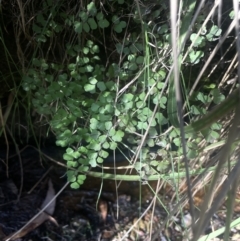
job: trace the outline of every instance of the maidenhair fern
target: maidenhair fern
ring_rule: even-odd
[[[109,1],[109,11],[104,10],[101,5],[92,1],[76,12],[67,14],[63,11],[64,7],[59,3],[58,10],[54,9],[54,2],[49,2],[42,13],[39,12],[34,20],[32,27],[37,45],[42,48],[51,43],[52,39],[57,36],[65,36],[61,43],[63,53],[54,53],[51,59],[49,53],[32,59],[31,63],[22,80],[22,87],[31,97],[34,108],[39,114],[44,115],[56,137],[56,145],[66,148],[66,152],[63,157],[69,169],[67,175],[72,187],[77,188],[83,183],[86,177],[82,172],[87,172],[90,166],[95,167],[103,162],[109,156],[109,150],[115,150],[119,148],[119,144],[127,142],[135,147],[139,144],[142,134],[148,129],[148,134],[145,143],[147,149],[141,149],[142,164],[136,163],[135,169],[141,173],[142,179],[156,172],[161,173],[169,169],[168,159],[182,155],[179,129],[173,128],[165,134],[165,132],[177,119],[174,84],[170,81],[167,89],[166,79],[169,73],[169,66],[172,62],[170,43],[170,33],[169,24],[166,20],[162,22],[162,16],[166,17],[168,7],[164,3],[156,9],[141,8],[139,13],[139,8],[134,9],[125,0]],[[204,55],[202,48],[207,41],[213,41],[221,35],[221,30],[214,25],[197,38],[196,32],[191,35],[189,41],[194,43],[194,49],[190,51],[185,64],[198,64]],[[205,89],[207,91],[196,93],[190,103],[189,116],[198,116],[205,113],[205,106],[212,101],[217,104],[225,98],[219,91],[212,89]],[[201,140],[197,134],[194,139],[188,145],[188,157],[193,158],[197,156],[196,146]],[[216,126],[204,136],[209,143],[218,138]],[[148,149],[156,146],[160,149],[158,155],[162,157],[163,162],[157,162],[152,154]],[[114,9],[120,7],[128,14],[122,14]],[[55,54],[59,57],[63,55],[61,61],[53,61]],[[187,21],[183,16],[182,20],[185,26]],[[110,47],[112,52],[105,56]],[[203,105],[198,105],[199,101]]]

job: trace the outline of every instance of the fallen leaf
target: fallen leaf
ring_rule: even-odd
[[[108,212],[108,205],[106,201],[101,199],[100,199],[98,203],[98,209],[100,216],[105,223],[106,221],[106,220]]]

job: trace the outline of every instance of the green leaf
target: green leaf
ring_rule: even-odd
[[[94,44],[93,41],[89,40],[88,40],[86,44],[87,47],[92,48]]]
[[[194,149],[190,149],[187,154],[187,156],[189,159],[193,159],[197,157],[198,156],[198,152],[195,150]]]
[[[93,72],[93,68],[94,70],[93,66],[89,65],[87,65],[84,67],[85,71],[91,73],[89,72]]]
[[[138,69],[138,67],[136,63],[130,63],[129,66],[129,70],[130,70],[134,71]]]
[[[99,120],[102,122],[108,121],[112,119],[112,116],[110,115],[103,114],[99,114]]]
[[[190,63],[195,64],[199,63],[201,58],[204,56],[204,52],[200,50],[196,51],[192,50],[193,51],[190,51],[189,55],[190,61]]]
[[[98,163],[103,163],[104,159],[100,157],[98,157],[97,160]]]
[[[143,130],[141,129],[147,130],[148,126],[149,125],[145,122],[138,122],[137,125],[138,129],[141,130]]]
[[[111,137],[112,137],[116,134],[116,130],[112,128],[111,130],[110,128],[109,135]]]
[[[166,102],[167,104],[167,100],[166,96],[162,96],[160,99],[160,107],[164,109],[166,108],[166,104],[165,106]]]
[[[110,144],[108,142],[104,142],[103,144],[103,148],[108,149],[110,148]]]
[[[116,150],[117,146],[117,143],[115,142],[111,142],[110,145],[110,149],[112,150]]]
[[[105,124],[106,130],[110,130],[112,127],[112,122],[110,121],[109,121],[105,122]]]
[[[94,77],[90,77],[89,80],[90,84],[94,85],[99,81]]]
[[[83,22],[83,27],[84,31],[88,33],[90,30],[89,24],[86,22],[84,24]]]
[[[221,135],[217,132],[213,131],[211,131],[211,137],[215,140],[219,138],[220,136]]]
[[[78,60],[81,60],[79,61],[82,65],[82,63],[86,64],[90,62],[89,58],[88,57],[84,57]],[[81,61],[83,62],[80,62]]]
[[[164,96],[163,95],[160,99],[159,96],[161,94],[156,94],[154,98],[153,99],[153,103],[156,104],[160,104],[160,107],[164,109],[166,108],[166,105],[165,105],[167,101],[167,98]]]
[[[115,116],[119,116],[121,113],[116,107],[114,113]]]
[[[76,160],[78,158],[82,155],[80,153],[76,151],[77,152],[73,152],[72,155]]]
[[[71,168],[71,167],[75,167],[74,168],[78,166],[78,163],[75,161],[67,161],[67,166]]]
[[[208,100],[207,96],[206,96],[201,92],[198,93],[196,98],[198,99],[196,100],[200,100],[202,103],[206,104],[207,102],[207,98]]]
[[[157,169],[160,173],[165,172],[166,172],[166,171],[169,167],[169,162],[167,161],[162,161],[158,163]]]
[[[90,128],[93,129],[97,129],[99,122],[97,119],[93,118],[91,118],[90,121]]]
[[[106,141],[107,137],[108,136],[104,134],[104,135],[99,136],[99,140],[98,138],[99,142],[101,142],[102,143]]]
[[[99,104],[95,103],[93,103],[91,107],[91,110],[94,112],[98,112],[99,106],[100,108]]]
[[[157,80],[163,81],[166,77],[166,70],[164,69],[160,69],[158,73],[157,72],[158,76],[157,74],[158,78]]]
[[[89,163],[92,167],[96,167],[97,165],[96,159],[91,159],[89,162]]]
[[[211,127],[212,130],[221,130],[222,129],[222,125],[218,123],[214,123]]]
[[[203,86],[208,89],[212,89],[216,88],[216,84],[212,83],[208,85]]]
[[[136,103],[136,107],[139,108],[144,108],[146,105],[146,101],[139,101],[137,102]]]
[[[74,28],[75,32],[79,34],[83,32],[82,31],[83,26],[81,22],[75,22],[74,24]]]
[[[77,181],[80,182],[85,180],[86,179],[86,175],[80,174],[77,176]]]
[[[88,47],[84,47],[82,50],[85,55],[87,55],[89,52],[89,48]]]
[[[79,164],[85,165],[89,165],[89,160],[85,158],[80,158],[78,161]],[[82,167],[80,165],[80,167],[78,169]]]
[[[113,26],[115,27],[113,28],[115,32],[120,33],[122,32],[123,28],[127,27],[126,26],[126,22],[125,21],[121,21]]]
[[[147,139],[147,145],[150,147],[154,147],[155,145],[155,143],[153,139],[149,139],[148,141]]]
[[[109,155],[109,153],[103,150],[102,149],[99,153],[99,157],[100,156],[103,158],[107,158]]]
[[[155,166],[156,166],[160,163],[158,162],[160,161],[154,160],[150,162],[150,165]]]
[[[56,143],[57,146],[65,147],[69,144],[69,140],[57,140]]]
[[[106,90],[106,86],[104,82],[100,81],[97,83],[97,87],[98,87],[100,91],[105,91]]]
[[[90,92],[95,91],[95,85],[87,84],[84,86],[84,90],[87,92]]]
[[[213,95],[213,102],[216,104],[218,104],[221,103],[225,98],[226,97],[222,94],[221,93],[219,90],[220,89],[213,89],[213,91],[212,89],[210,93]]]
[[[191,106],[191,113],[195,115],[197,115],[201,114],[200,108],[197,106]]]
[[[222,29],[220,29],[217,25],[213,25],[210,30],[208,34],[207,33],[206,37],[208,40],[209,41],[213,41],[217,40],[220,35],[221,35],[222,31]]]
[[[137,116],[137,117],[141,122],[145,122],[148,118],[148,116],[143,113],[142,112],[141,110]]]
[[[131,55],[128,55],[127,60],[128,58],[129,62],[135,62],[136,58],[137,57],[133,54],[129,54]]]
[[[196,47],[201,46],[201,48],[204,44],[205,38],[202,36],[198,36],[198,38],[196,33],[192,33],[194,34],[191,34],[190,39],[193,43],[194,40],[194,45],[192,46]],[[197,40],[196,38],[197,36]]]
[[[74,182],[70,184],[70,187],[74,189],[77,189],[81,186],[76,182]]]
[[[85,154],[89,151],[88,150],[86,147],[82,146],[81,145],[78,149],[79,152]],[[83,134],[84,136],[88,133],[84,132],[82,132],[80,133],[81,137]]]
[[[168,123],[168,120],[162,115],[164,114],[157,112],[159,113],[156,113],[155,117],[159,125],[164,125]]]
[[[229,14],[230,19],[234,19],[235,14],[233,9]]]
[[[105,109],[106,114],[107,113],[111,113],[112,114],[113,113],[115,109],[113,105],[111,104],[107,104],[104,109]]]
[[[38,67],[42,66],[41,65],[41,60],[36,58],[33,58],[32,63],[34,65]]]
[[[90,2],[87,6],[88,13],[93,16],[96,15],[97,11],[97,9],[94,2]]]
[[[152,119],[153,118],[149,117],[148,120],[149,125],[152,127],[156,126],[157,123],[156,122],[155,118]],[[151,123],[150,122],[151,119]]]
[[[104,16],[102,12],[98,12],[96,16],[97,20],[103,20]]]
[[[99,53],[100,51],[99,46],[98,45],[94,45],[91,49],[92,52],[95,53]],[[99,60],[99,59],[98,58],[98,60]]]
[[[177,147],[180,147],[181,145],[181,139],[179,138],[175,138],[174,137],[173,142]]]
[[[88,18],[88,14],[86,12],[82,11],[79,13],[79,16],[83,22],[86,22]]]
[[[76,180],[76,175],[75,171],[69,170],[67,172],[67,177],[69,182],[75,182]]]
[[[40,34],[42,33],[42,28],[38,26],[38,25],[34,23],[32,26],[32,29],[35,33]]]
[[[115,27],[113,28],[115,32],[120,33],[122,32],[122,29],[120,25],[118,24],[113,26]]]
[[[90,18],[86,21],[88,21],[88,25],[89,24],[91,29],[93,30],[97,29],[97,24],[95,20],[93,19],[95,18]]]
[[[172,138],[179,136],[180,132],[179,129],[174,129],[169,133],[169,137]]]
[[[116,15],[115,14],[112,18],[112,22],[115,24],[118,24],[120,21],[118,16]]]
[[[126,93],[128,94],[124,94],[122,97],[122,102],[126,103],[132,101],[134,97],[134,95],[130,93]]]
[[[63,158],[65,160],[69,162],[74,160],[74,158],[70,155],[66,153],[64,153]]]
[[[73,49],[77,52],[81,52],[82,50],[82,46],[79,44],[75,44],[74,46],[73,44]],[[69,48],[72,48],[71,44],[70,46],[69,44]]]
[[[120,130],[119,130],[114,134],[116,135],[112,136],[113,141],[117,142],[121,142],[122,140],[123,135],[124,137],[124,132]]]
[[[152,114],[152,111],[147,107],[146,107],[142,109],[141,112],[142,114],[148,116],[149,118]]]
[[[143,64],[144,62],[144,57],[142,56],[138,56],[136,60],[136,63],[139,64]]]
[[[89,170],[89,166],[85,166],[87,165],[83,166],[85,165],[78,167],[78,171],[81,172],[87,172]],[[87,164],[88,164],[88,163],[87,162]]]
[[[101,20],[99,20],[98,23],[99,27],[102,28],[106,28],[111,24],[107,21],[109,20],[103,19]]]
[[[47,38],[42,34],[36,36],[36,40],[37,42],[41,42],[45,43],[47,40]]]
[[[158,132],[157,132],[156,128],[152,127],[151,126],[148,133],[150,138],[151,136],[152,138],[158,136]]]
[[[164,34],[168,32],[169,30],[169,26],[166,24],[164,24],[160,26],[158,32],[160,34]]]

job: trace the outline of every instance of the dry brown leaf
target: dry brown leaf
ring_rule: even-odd
[[[49,179],[48,186],[48,191],[46,197],[41,206],[41,210],[42,209],[53,199],[55,195],[55,191],[53,187],[53,185],[51,179]],[[49,214],[50,215],[52,215],[54,212],[56,204],[56,199],[54,199],[50,205],[45,209],[45,212]]]
[[[100,216],[104,222],[105,223],[107,218],[108,210],[108,205],[106,201],[101,199],[100,199],[98,203],[98,209]]]

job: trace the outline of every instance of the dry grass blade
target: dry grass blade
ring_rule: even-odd
[[[226,196],[227,193],[231,186],[238,177],[240,170],[240,162],[239,160],[237,164],[230,173],[227,180],[226,180],[222,186],[222,190],[215,198],[211,208],[205,213],[204,214],[201,209],[201,213],[203,213],[198,222],[196,223],[194,231],[194,236],[192,240],[192,241],[196,241],[204,231],[209,221],[215,212],[216,212],[220,205],[222,201]],[[210,199],[205,199],[208,200]],[[203,210],[205,209],[204,207]]]
[[[222,201],[225,197],[230,187],[236,179],[238,174],[240,170],[240,165],[238,161],[236,165],[233,169],[229,174],[227,179],[222,186],[222,190],[220,192],[214,200],[212,204],[210,203],[213,197],[212,196],[214,192],[219,175],[223,166],[229,159],[230,158],[231,146],[234,141],[238,136],[238,131],[236,131],[238,126],[238,124],[240,117],[239,112],[237,111],[239,107],[238,105],[234,118],[233,123],[230,129],[229,133],[228,140],[221,152],[222,154],[220,157],[216,170],[211,183],[211,186],[206,196],[202,206],[201,209],[201,214],[199,218],[199,219],[194,226],[193,234],[194,233],[193,241],[196,241],[204,231],[208,222],[214,213],[219,207]]]
[[[183,107],[182,102],[181,94],[180,77],[179,79],[181,64],[182,56],[178,55],[179,51],[178,41],[179,37],[177,33],[178,32],[180,31],[179,28],[177,32],[177,22],[180,22],[180,19],[177,20],[177,12],[178,2],[176,1],[171,1],[171,20],[172,42],[173,54],[174,76],[174,81],[176,92],[176,96],[177,108],[180,125],[182,146],[183,150],[183,161],[185,165],[187,183],[188,185],[188,191],[187,189],[189,199],[190,209],[193,218],[194,220],[194,213],[192,196],[191,187],[190,176],[188,166],[187,153],[185,137],[184,130],[183,114],[182,107]],[[180,43],[180,49],[181,47],[181,41]]]
[[[223,200],[226,196],[228,190],[233,186],[231,191],[231,195],[233,195],[236,189],[237,183],[236,179],[239,172],[239,164],[237,163],[233,169],[230,168],[228,177],[224,182],[219,185],[219,180],[220,176],[219,174],[223,172],[224,166],[230,158],[231,148],[233,143],[239,135],[237,131],[239,118],[238,109],[236,109],[236,113],[229,133],[228,140],[224,147],[221,151],[221,156],[215,171],[213,177],[210,177],[211,185],[208,193],[203,203],[201,210],[201,215],[198,221],[194,225],[193,231],[194,235],[193,240],[197,240],[204,231],[208,222]],[[177,104],[179,104],[178,110],[178,114],[180,119],[180,128],[182,129],[181,121],[183,120],[181,113],[181,98],[179,80],[179,59],[177,41],[177,34],[176,29],[177,23],[176,16],[176,2],[172,1],[171,4],[171,20],[172,42],[174,61],[174,75],[176,94]],[[206,71],[211,61],[218,51],[222,46],[227,37],[234,27],[238,30],[237,18],[234,19],[230,25],[224,35],[220,38],[218,43],[213,50],[197,78],[189,94],[191,96],[195,88]],[[221,17],[222,5],[221,1],[216,1],[214,7],[210,13],[208,17],[213,16],[214,12],[219,3],[218,16],[218,25],[220,26]],[[188,198],[191,204],[192,189],[190,183],[189,178],[187,175]],[[221,190],[215,198],[214,198],[216,186],[220,187],[221,185]],[[183,143],[183,149],[186,148],[184,134],[182,134],[181,139]],[[232,215],[231,209],[230,211],[229,220]],[[236,31],[236,37],[240,34]],[[188,173],[188,169],[186,165],[186,173]],[[233,201],[232,202],[230,206],[231,208],[233,205]],[[179,204],[180,206],[182,202],[180,200]],[[227,240],[227,234],[224,240]],[[183,151],[184,157],[185,155],[185,151]],[[238,45],[238,51],[240,46]]]
[[[234,181],[228,194],[227,201],[227,215],[226,226],[226,230],[224,236],[224,240],[229,240],[230,232],[231,231],[230,228],[231,222],[233,215],[233,210],[235,202],[235,195],[237,191],[238,187],[239,179],[239,177],[236,177],[235,181]]]

